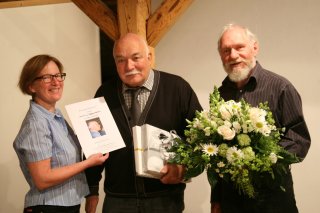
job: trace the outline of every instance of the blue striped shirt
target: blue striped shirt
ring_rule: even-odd
[[[13,145],[19,159],[21,169],[26,180],[29,184],[30,188],[25,197],[25,207],[41,205],[71,206],[80,204],[83,197],[88,194],[88,187],[84,173],[81,173],[72,177],[63,183],[49,188],[45,190],[41,191],[37,189],[28,169],[27,164],[31,162],[35,162],[51,158],[51,168],[61,167],[79,162],[81,158],[80,146],[73,132],[69,133],[66,123],[61,113],[58,109],[53,113],[49,111],[32,101],[30,101],[30,107],[28,111]]]

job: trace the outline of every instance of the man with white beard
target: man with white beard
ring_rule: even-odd
[[[292,84],[285,78],[263,68],[256,59],[259,49],[259,45],[256,36],[245,27],[233,24],[228,24],[224,29],[218,41],[218,49],[224,69],[228,75],[224,80],[221,87],[219,89],[221,96],[225,101],[232,100],[238,101],[242,99],[249,103],[253,106],[257,106],[261,103],[267,102],[273,114],[277,128],[285,127],[285,132],[281,139],[280,144],[288,151],[295,154],[302,161],[306,156],[310,146],[311,140],[303,114],[301,98],[299,94]],[[232,184],[221,181],[212,189],[211,196],[211,213],[297,213],[298,211],[294,194],[292,176],[289,168],[287,168],[287,174],[282,177],[282,185],[286,191],[281,190],[278,183],[271,179],[274,186],[270,187],[265,184],[264,180],[259,183],[258,189],[260,193],[254,198],[249,198],[245,195],[240,195],[238,191]]]

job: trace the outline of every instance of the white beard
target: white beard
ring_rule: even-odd
[[[230,68],[229,64],[232,64],[233,62],[228,63],[228,64],[224,64],[223,66],[225,70],[228,75],[229,79],[233,82],[240,82],[248,78],[250,72],[253,68],[255,65],[254,60],[250,61],[243,61],[246,65],[245,67],[241,68],[242,67],[236,68]]]

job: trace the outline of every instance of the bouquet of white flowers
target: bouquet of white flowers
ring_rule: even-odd
[[[298,162],[299,159],[282,148],[278,143],[284,130],[276,128],[272,113],[266,103],[262,103],[257,107],[253,107],[243,100],[236,102],[232,100],[228,101],[224,101],[220,96],[219,90],[215,87],[213,92],[210,96],[210,109],[206,111],[196,112],[196,117],[191,121],[187,120],[188,124],[188,128],[185,132],[186,140],[176,138],[169,150],[172,154],[168,161],[171,163],[183,164],[186,168],[185,178],[187,179],[198,176],[205,170],[207,171],[208,181],[214,188],[219,178],[229,182],[231,181],[238,190],[252,198],[256,195],[255,185],[259,183],[259,178],[266,175],[273,179],[286,172],[289,164]]]

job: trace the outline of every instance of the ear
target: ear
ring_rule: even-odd
[[[149,47],[149,52],[147,56],[147,58],[150,64],[151,68],[154,68],[154,62],[155,64],[154,59],[154,48],[150,46]]]
[[[153,56],[154,48],[150,46],[148,46],[148,52],[147,57],[149,61],[151,61]]]
[[[255,41],[253,45],[253,50],[254,56],[257,56],[259,51],[259,45],[257,41]]]
[[[31,93],[35,93],[35,91],[33,83],[31,83],[28,87],[28,88]]]
[[[147,57],[150,62],[152,62],[152,60],[153,56],[151,52],[149,52]]]

